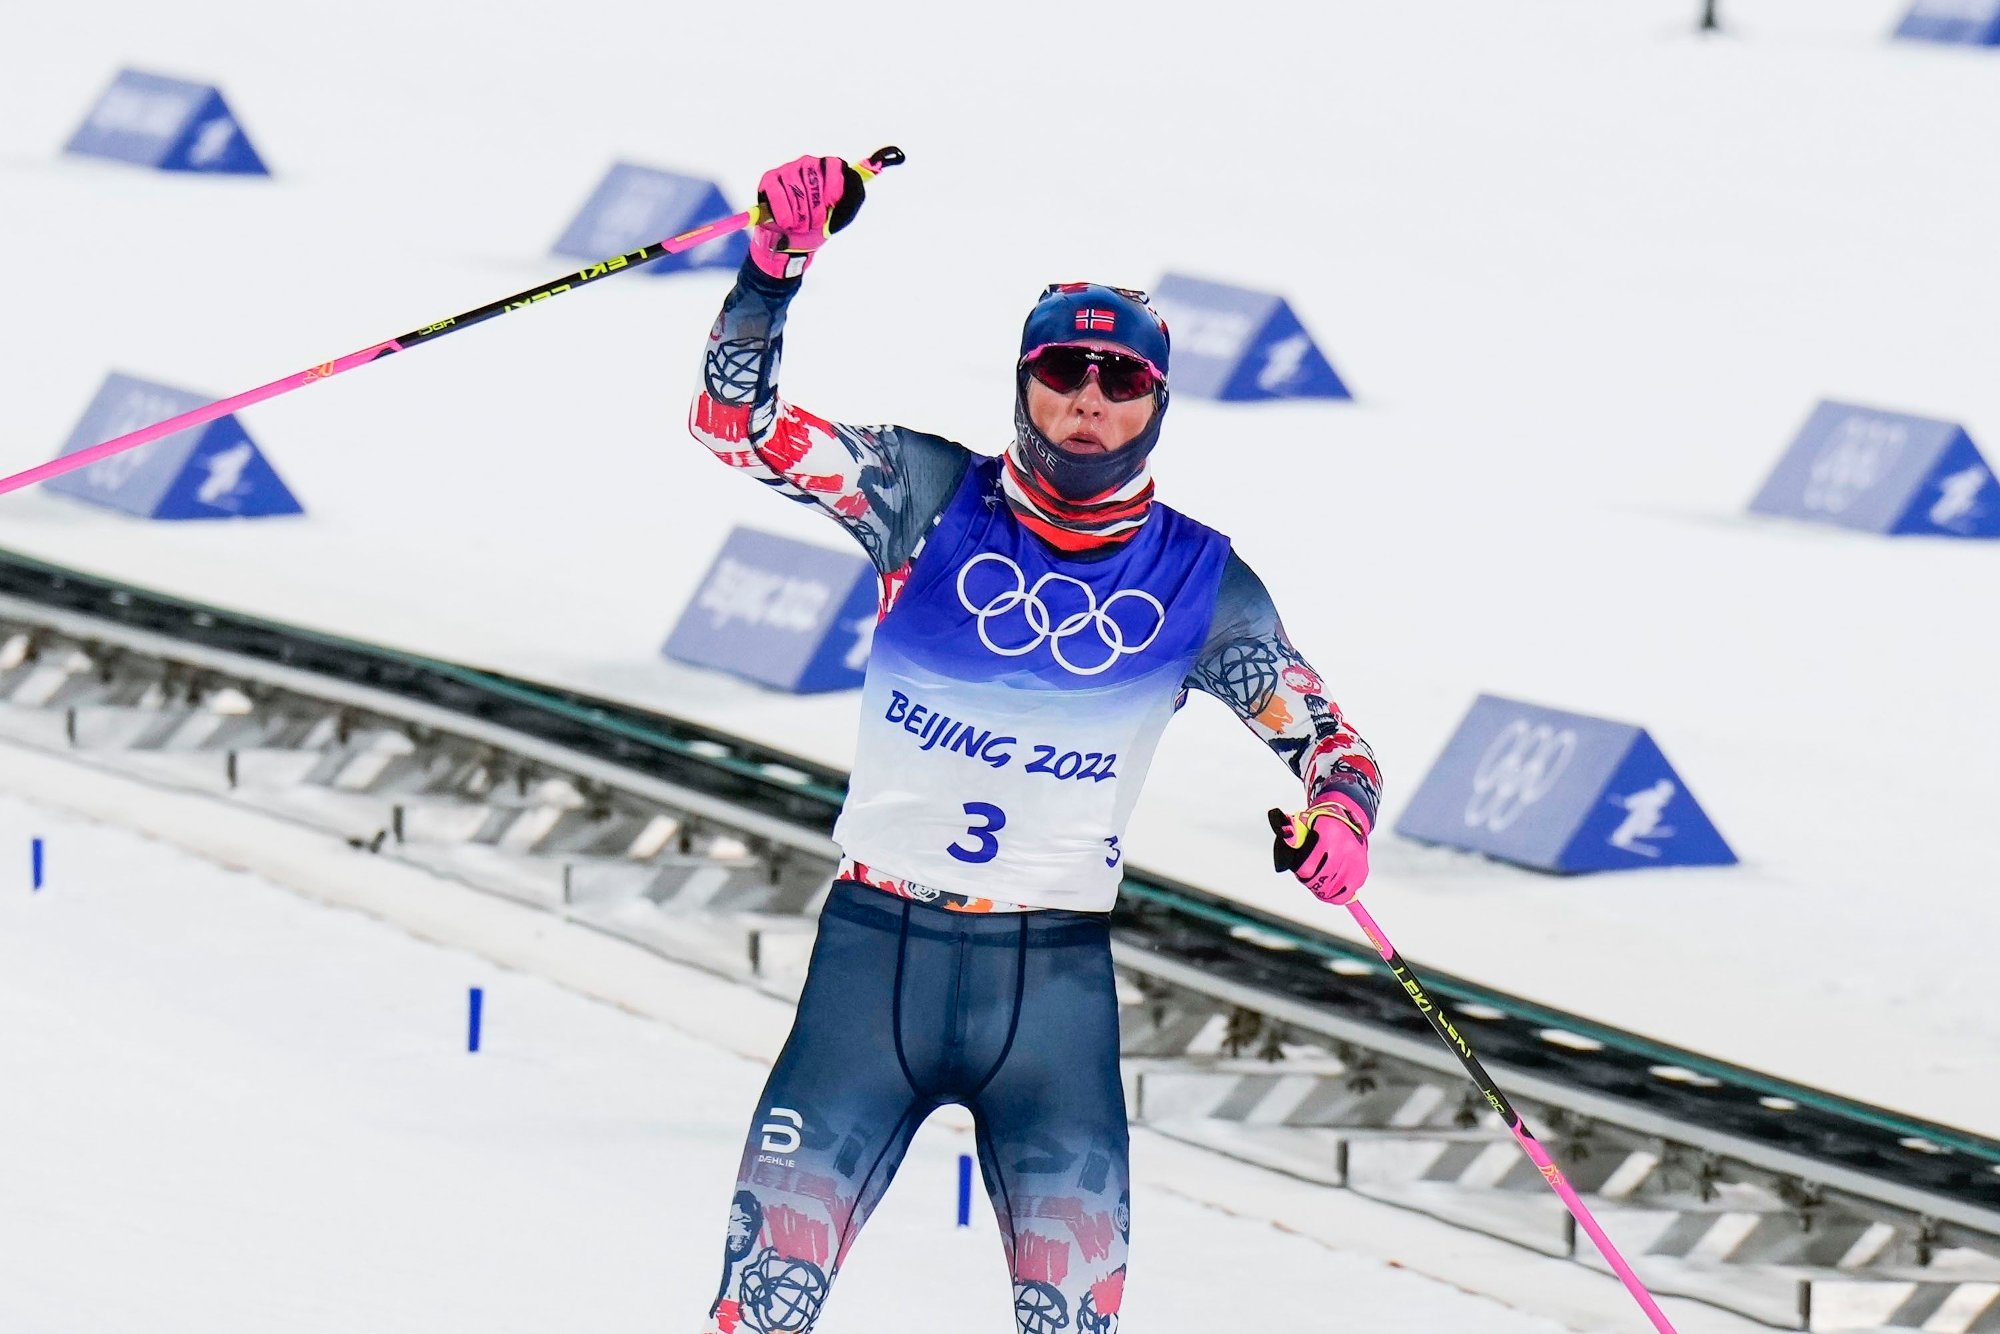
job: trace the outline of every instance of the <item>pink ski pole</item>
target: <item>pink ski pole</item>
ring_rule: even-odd
[[[1478,1061],[1464,1036],[1390,943],[1378,924],[1357,898],[1345,905],[1404,991],[1440,1037],[1456,1055],[1477,1088],[1509,1129],[1522,1149],[1562,1201],[1660,1333],[1677,1334],[1647,1288],[1630,1267],[1547,1152]],[[1268,815],[1273,832],[1281,835],[1273,850],[1275,870],[1290,871],[1308,855],[1306,847],[1292,848],[1283,836],[1291,825],[1286,813],[1273,808]]]
[[[507,313],[524,308],[592,282],[634,269],[662,256],[685,251],[763,220],[763,204],[706,224],[660,242],[593,264],[545,285],[496,301],[269,383],[0,479],[0,495],[53,478],[119,453],[207,423],[231,413]],[[864,180],[906,160],[902,150],[890,145],[853,167]]]
[[[1596,1246],[1660,1334],[1675,1334],[1674,1328],[1644,1284],[1628,1264],[1548,1153],[1484,1070],[1462,1034],[1397,953],[1367,910],[1356,900],[1345,905],[1391,971],[1393,977],[1460,1060],[1475,1085],[1506,1124],[1520,1146]]]

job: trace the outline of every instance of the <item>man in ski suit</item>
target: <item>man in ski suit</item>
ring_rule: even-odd
[[[834,837],[845,855],[825,909],[794,1026],[753,1118],[729,1219],[722,1284],[709,1313],[719,1334],[809,1331],[850,1246],[927,1114],[952,1101],[972,1111],[982,1172],[1007,1250],[1020,1334],[1112,1334],[1118,1322],[1129,1233],[1127,1142],[1107,920],[1122,878],[1120,840],[1162,729],[1190,687],[1220,698],[1302,778],[1308,803],[1278,835],[1302,882],[1328,903],[1348,902],[1364,880],[1380,781],[1372,754],[1287,637],[1264,586],[1223,537],[1156,501],[1148,463],[1168,400],[1169,331],[1140,294],[1088,284],[1053,285],[1028,314],[1018,361],[1014,443],[998,458],[910,429],[830,423],[779,397],[776,381],[787,308],[818,248],[859,209],[862,178],[837,158],[806,157],[764,174],[760,189],[771,211],[711,333],[690,428],[719,458],[794,500],[824,509],[863,546],[880,574],[880,618],[865,679],[855,771]]]

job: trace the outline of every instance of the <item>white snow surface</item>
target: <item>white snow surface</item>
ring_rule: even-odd
[[[108,368],[224,395],[555,276],[547,247],[614,158],[713,174],[741,201],[764,166],[806,150],[856,154],[895,141],[911,154],[816,266],[792,314],[783,387],[824,416],[904,422],[996,450],[1009,429],[1012,342],[1027,300],[1051,277],[1148,284],[1167,268],[1285,292],[1361,399],[1347,406],[1174,404],[1155,466],[1163,497],[1232,534],[1386,767],[1386,826],[1481,690],[1647,725],[1744,860],[1738,868],[1559,880],[1379,837],[1369,903],[1409,958],[1740,1063],[1964,1127],[2000,1134],[2000,1026],[1984,1023],[1999,916],[2000,709],[1992,703],[2000,545],[1881,539],[1745,517],[1744,505],[1816,399],[1831,396],[1961,420],[1989,447],[2000,443],[2000,252],[1991,243],[2000,187],[2000,54],[1887,42],[1900,0],[1727,0],[1727,38],[1693,37],[1695,0],[1316,0],[1221,16],[1206,5],[941,12],[923,5],[674,9],[622,0],[456,7],[375,1],[290,11],[234,0],[12,7],[0,21],[0,251],[10,266],[0,470],[52,456]],[[657,647],[728,528],[742,522],[838,545],[838,531],[716,465],[682,428],[723,275],[614,281],[249,411],[243,420],[309,509],[306,519],[211,525],[140,524],[39,493],[0,498],[0,544],[210,602],[644,702],[839,764],[851,755],[854,697],[789,698],[663,661]],[[1291,778],[1212,701],[1171,728],[1128,843],[1133,860],[1342,932],[1352,925],[1269,873],[1262,808],[1295,799]],[[103,83],[124,63],[218,81],[276,175],[272,181],[181,180],[57,154]]]
[[[722,1226],[747,1120],[790,1015],[782,1001],[656,959],[610,938],[387,861],[361,858],[333,838],[224,805],[0,745],[0,848],[45,839],[48,884],[33,892],[22,857],[0,881],[0,1252],[0,1328],[32,1334],[133,1330],[529,1334],[700,1329],[718,1277]],[[1136,1137],[1130,1327],[1167,1334],[1241,1328],[1387,1327],[1517,1334],[1629,1329],[1642,1319],[1612,1278],[1357,1197],[1255,1171],[1144,1133]],[[969,1120],[948,1109],[925,1126],[889,1196],[856,1245],[819,1327],[826,1334],[1012,1330],[1010,1289],[990,1209],[976,1202],[970,1229],[954,1227],[957,1154],[970,1150]],[[1745,1334],[1757,1326],[1710,1308],[1667,1302],[1683,1334]],[[465,1051],[467,988],[485,991],[481,1052]],[[97,812],[155,836],[96,822]]]

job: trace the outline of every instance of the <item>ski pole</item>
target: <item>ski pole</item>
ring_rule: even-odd
[[[592,264],[546,284],[436,322],[234,396],[217,401],[0,479],[0,496],[193,427],[341,373],[562,294],[589,283],[629,271],[663,256],[679,253],[760,222],[768,215],[761,202],[750,209],[710,222],[663,241]],[[853,168],[865,181],[906,160],[901,148],[887,146]]]
[[[1345,905],[1389,968],[1395,980],[1424,1015],[1438,1035],[1459,1058],[1471,1080],[1507,1126],[1522,1149],[1562,1201],[1660,1333],[1677,1334],[1647,1288],[1618,1251],[1544,1147],[1519,1116],[1477,1059],[1466,1039],[1389,942],[1380,927],[1357,899]]]
[[[1653,1297],[1613,1244],[1548,1153],[1501,1092],[1475,1056],[1468,1041],[1390,943],[1379,925],[1357,898],[1345,905],[1399,984],[1438,1035],[1457,1056],[1475,1086],[1510,1130],[1517,1142],[1586,1233],[1661,1334],[1677,1334]],[[1291,870],[1303,862],[1307,848],[1293,848],[1281,837],[1273,850],[1277,871]],[[1289,817],[1275,808],[1268,813],[1273,831],[1282,835],[1289,826]]]

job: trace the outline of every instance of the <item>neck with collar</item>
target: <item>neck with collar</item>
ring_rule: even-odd
[[[1064,553],[1075,554],[1107,550],[1127,542],[1146,523],[1155,490],[1148,467],[1143,463],[1134,475],[1106,492],[1077,501],[1061,496],[1043,482],[1027,464],[1022,444],[1017,440],[1003,458],[1002,487],[1007,503],[1020,522],[1044,542]]]

